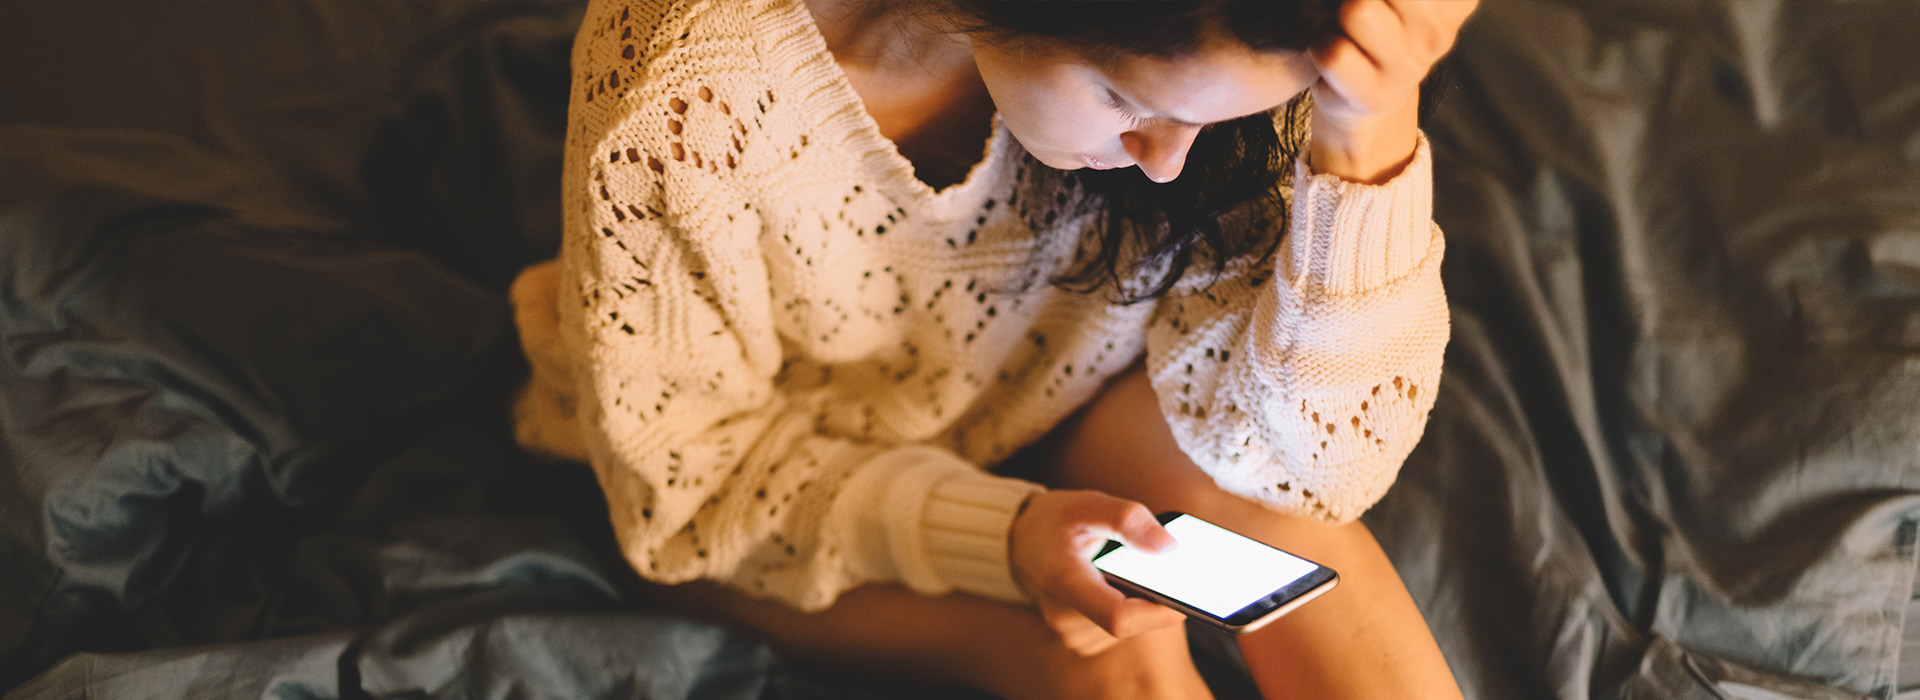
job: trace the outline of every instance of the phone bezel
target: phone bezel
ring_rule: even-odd
[[[1327,566],[1264,543],[1258,543],[1309,562],[1316,567],[1313,571],[1266,595],[1228,616],[1219,617],[1118,575],[1101,570],[1106,579],[1124,591],[1149,599],[1180,611],[1196,619],[1235,634],[1244,634],[1256,630],[1337,586],[1339,578],[1337,572]],[[1163,525],[1187,513],[1171,511],[1155,515],[1157,519]],[[1093,558],[1098,558],[1122,546],[1118,541],[1108,541]]]

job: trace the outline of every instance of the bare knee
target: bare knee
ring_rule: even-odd
[[[1264,504],[1224,490],[1180,449],[1161,413],[1154,392],[1143,371],[1136,369],[1116,377],[1088,406],[1049,436],[1040,458],[1052,462],[1039,472],[1053,487],[1094,489],[1143,503],[1156,512],[1176,511],[1189,513],[1311,558],[1317,554],[1338,561],[1348,549],[1378,550],[1370,533],[1360,523],[1331,523],[1309,515],[1296,515],[1273,510]]]

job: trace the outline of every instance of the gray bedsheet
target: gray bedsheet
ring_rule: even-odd
[[[8,697],[381,697],[918,698],[964,692],[845,679],[785,663],[748,635],[647,607],[611,547],[602,504],[583,468],[537,463],[512,448],[502,407],[521,372],[501,291],[516,269],[553,252],[568,43],[580,9],[575,3],[103,2],[69,4],[0,0],[0,690]],[[1900,672],[1920,520],[1920,3],[1741,0],[1488,0],[1455,56],[1456,84],[1428,129],[1436,148],[1437,218],[1447,232],[1455,332],[1429,433],[1387,499],[1369,514],[1471,698],[1891,698],[1920,679]],[[1226,655],[1202,655],[1225,698],[1245,694]]]
[[[1440,402],[1425,440],[1387,502],[1368,517],[1392,548],[1459,673],[1484,697],[1768,697],[1740,686],[1794,686],[1737,671],[1730,663],[1882,698],[1894,693],[1903,613],[1911,595],[1920,467],[1920,86],[1920,5],[1909,3],[1736,2],[1490,3],[1458,56],[1459,84],[1435,126],[1438,219],[1450,236],[1446,279],[1457,316]],[[1839,691],[1775,690],[1786,697],[1856,697]]]

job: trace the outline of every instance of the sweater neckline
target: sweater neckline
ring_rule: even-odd
[[[882,186],[938,213],[947,211],[982,197],[977,192],[993,179],[1011,138],[997,110],[993,114],[989,133],[980,158],[974,162],[959,182],[937,189],[918,178],[912,162],[899,153],[897,144],[885,136],[829,50],[824,37],[803,0],[786,0],[787,10],[802,30],[792,35],[801,58],[793,68],[802,75],[802,82],[818,85],[820,91],[815,97],[840,110],[838,115],[848,137],[847,144],[860,150],[867,167],[884,176]]]

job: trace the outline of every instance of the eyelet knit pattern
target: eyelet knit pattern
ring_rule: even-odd
[[[1218,280],[1192,274],[1159,303],[1128,306],[1019,281],[1031,259],[1064,266],[1087,222],[1049,215],[1058,203],[1019,201],[1020,147],[1000,128],[964,182],[937,192],[923,184],[867,115],[799,0],[594,1],[576,42],[564,196],[566,234],[560,263],[525,274],[513,293],[534,378],[515,405],[519,439],[530,447],[590,461],[600,478],[623,553],[640,574],[663,583],[705,578],[814,610],[864,582],[897,581],[928,595],[958,590],[1001,600],[1024,601],[1005,559],[1009,524],[1033,485],[983,470],[1041,436],[1142,355],[1179,444],[1225,488],[1289,512],[1351,520],[1381,495],[1425,426],[1447,334],[1447,310],[1437,274],[1444,243],[1430,220],[1430,163],[1424,139],[1412,164],[1389,184],[1367,187],[1298,172],[1289,243],[1266,265],[1236,260]]]

